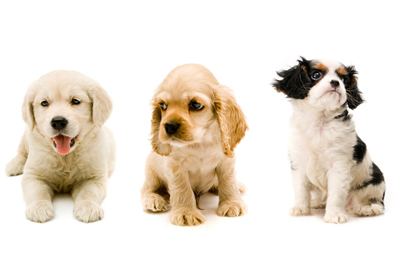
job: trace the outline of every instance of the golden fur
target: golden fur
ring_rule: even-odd
[[[107,181],[114,169],[115,163],[115,145],[113,136],[110,130],[103,126],[104,122],[109,118],[112,108],[112,103],[107,93],[98,83],[76,71],[53,71],[43,76],[32,84],[27,91],[22,108],[23,118],[27,126],[18,149],[18,155],[6,166],[6,173],[10,176],[18,175],[23,173],[22,186],[27,207],[25,216],[32,221],[43,222],[53,219],[54,211],[52,200],[55,192],[70,192],[74,201],[74,214],[76,218],[84,222],[93,222],[101,219],[104,213],[100,205],[105,196]],[[69,153],[65,155],[59,154],[55,148],[52,139],[56,134],[50,123],[54,117],[62,116],[69,121],[66,128],[61,131],[67,136],[76,138],[75,144],[71,148]],[[70,103],[73,98],[79,99],[81,103],[77,105]],[[48,102],[48,106],[41,105],[44,99]]]
[[[209,191],[217,191],[220,199],[217,214],[221,216],[237,217],[243,214],[248,210],[239,193],[244,191],[244,186],[236,181],[234,168],[235,164],[234,149],[244,136],[248,127],[243,113],[236,101],[230,89],[219,84],[213,74],[203,66],[195,64],[187,64],[176,68],[171,71],[155,92],[152,102],[153,109],[152,116],[152,143],[153,151],[148,155],[145,172],[146,178],[142,191],[142,202],[145,209],[156,212],[169,210],[172,206],[170,219],[173,224],[194,226],[204,222],[205,218],[196,207],[199,197]],[[175,134],[166,133],[165,123],[175,122],[181,124]],[[202,110],[193,110],[190,105],[193,101],[204,106]],[[167,108],[162,110],[159,104],[165,104]]]

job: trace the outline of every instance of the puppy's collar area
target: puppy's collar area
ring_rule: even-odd
[[[336,119],[342,119],[342,121],[346,121],[350,119],[350,117],[349,113],[347,109],[345,109],[342,113],[334,117]]]

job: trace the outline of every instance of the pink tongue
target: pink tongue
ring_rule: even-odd
[[[54,142],[55,140],[57,150],[59,154],[64,155],[69,153],[70,149],[70,143],[72,139],[72,137],[68,137],[61,135],[57,135],[59,136],[53,137]]]

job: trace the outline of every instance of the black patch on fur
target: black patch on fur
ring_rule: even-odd
[[[276,73],[283,79],[279,80],[275,80],[272,84],[274,88],[278,91],[285,93],[289,98],[299,99],[303,99],[307,97],[309,90],[313,87],[314,83],[309,76],[308,73],[310,70],[310,62],[301,56],[301,60],[298,60],[299,64],[287,70],[283,70]]]
[[[349,83],[345,85],[347,94],[347,102],[348,106],[350,109],[354,109],[362,103],[364,102],[364,101],[361,95],[362,93],[359,91],[357,83],[357,77],[355,76],[357,73],[354,66],[349,66],[345,68],[348,74],[349,82]]]
[[[384,206],[384,204],[383,200],[379,200],[378,198],[372,198],[368,200],[370,201],[369,202],[372,204],[378,204],[379,203]]]
[[[381,184],[383,181],[384,183],[384,178],[383,174],[379,168],[375,163],[372,163],[372,170],[371,179],[368,181],[362,182],[364,183],[355,187],[355,190],[359,190],[366,187],[370,185],[374,185],[375,186]],[[384,194],[383,197],[384,199]]]
[[[349,113],[347,109],[343,111],[343,113],[335,117],[335,119],[341,119],[342,122],[346,122],[350,120],[351,119],[351,115],[350,117]]]
[[[353,158],[357,163],[361,163],[363,160],[365,156],[367,149],[367,147],[365,143],[360,139],[358,135],[357,136],[357,143],[354,147],[353,156]]]

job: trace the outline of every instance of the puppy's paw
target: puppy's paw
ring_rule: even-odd
[[[352,212],[357,215],[360,216],[371,216],[383,214],[384,210],[384,209],[383,205],[377,204],[372,204],[368,205],[359,205],[352,208]]]
[[[7,164],[5,169],[7,177],[8,176],[15,176],[20,175],[23,173],[23,169],[26,161],[26,158],[20,155],[18,155]]]
[[[325,202],[321,202],[321,201],[316,199],[312,199],[310,203],[311,208],[316,209],[320,209],[325,208],[326,204]]]
[[[221,203],[218,208],[217,213],[220,216],[232,217],[236,217],[241,216],[247,213],[247,208],[246,204],[242,201],[237,201],[233,202],[228,201]]]
[[[172,210],[170,217],[170,220],[172,224],[182,226],[196,226],[205,222],[205,219],[203,215],[196,209],[188,209],[184,209]]]
[[[289,211],[290,215],[293,216],[306,216],[311,214],[311,212],[310,207],[306,206],[293,206]]]
[[[93,222],[100,220],[104,217],[104,211],[99,204],[89,201],[81,201],[77,203],[76,203],[74,207],[74,216],[79,220],[86,223]]]
[[[163,197],[158,194],[154,193],[150,193],[152,194],[147,194],[142,198],[142,202],[144,209],[154,212],[164,212],[169,210],[170,209],[170,205],[169,204]]]
[[[54,208],[51,202],[49,201],[43,200],[41,201],[37,201],[33,202],[27,206],[25,213],[26,217],[30,220],[34,222],[44,223],[45,222],[51,220],[54,216]]]
[[[328,223],[336,223],[334,224],[344,223],[348,221],[348,217],[346,213],[344,212],[326,212],[325,216],[324,217],[324,221]]]

